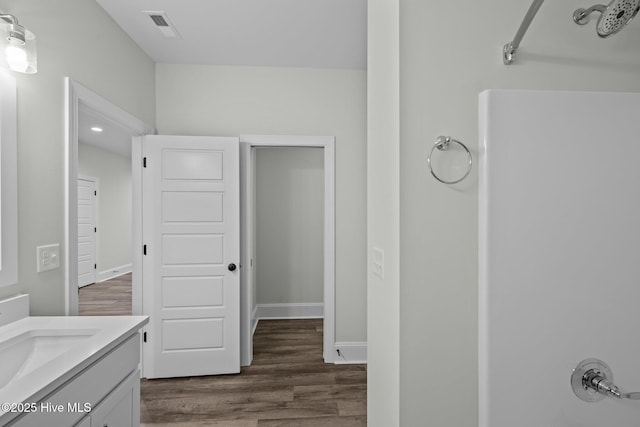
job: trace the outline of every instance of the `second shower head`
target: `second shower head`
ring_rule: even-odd
[[[596,28],[598,36],[603,37],[607,37],[620,31],[630,20],[634,18],[640,9],[640,0],[613,0],[607,6],[603,5],[595,5],[587,9],[577,9],[573,15],[574,22],[580,25],[586,24],[588,20],[588,16],[595,11],[602,13],[598,20]]]

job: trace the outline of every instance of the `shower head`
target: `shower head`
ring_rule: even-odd
[[[620,31],[630,20],[636,16],[640,8],[640,0],[613,0],[607,6],[603,5],[595,5],[587,9],[577,9],[573,15],[574,22],[580,25],[586,24],[589,16],[592,12],[597,11],[601,13],[597,23],[597,34],[601,37],[607,37]]]

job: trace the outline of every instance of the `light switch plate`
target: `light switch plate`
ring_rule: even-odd
[[[373,274],[383,279],[384,277],[384,251],[381,249],[373,246],[372,251],[372,270]]]
[[[52,245],[38,246],[37,249],[37,272],[42,272],[57,269],[60,267],[60,244],[50,244]]]

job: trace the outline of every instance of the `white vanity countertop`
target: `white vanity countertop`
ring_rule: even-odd
[[[57,316],[55,317],[27,317],[0,327],[0,343],[30,331],[39,330],[61,330],[76,331],[80,330],[91,331],[92,335],[73,345],[70,351],[65,352],[40,366],[16,381],[10,382],[0,390],[0,404],[7,403],[28,403],[37,402],[87,367],[99,359],[135,333],[148,322],[148,316]],[[0,411],[0,421],[5,414],[11,416],[3,407]]]

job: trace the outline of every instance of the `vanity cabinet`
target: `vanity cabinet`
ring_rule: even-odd
[[[42,426],[55,427],[139,427],[140,411],[140,377],[138,367],[140,357],[139,334],[135,333],[100,359],[83,369],[68,381],[47,393],[45,397],[37,400],[37,411],[25,414],[8,424],[17,427],[38,427]]]
[[[139,411],[140,405],[140,380],[139,371],[136,370],[102,401],[91,413],[90,427],[131,427],[138,426],[140,415]]]

